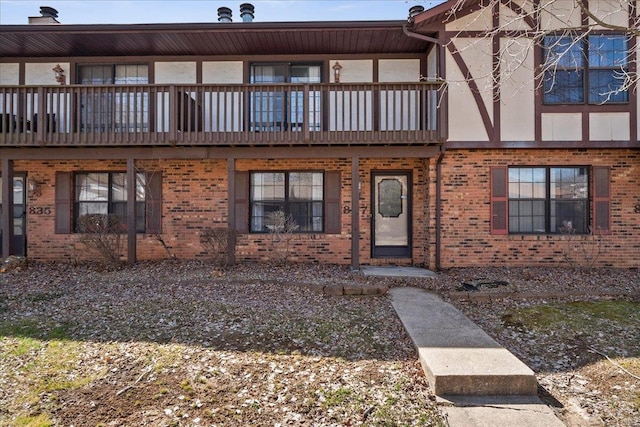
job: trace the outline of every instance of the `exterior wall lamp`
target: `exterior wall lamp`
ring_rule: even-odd
[[[54,71],[55,75],[56,82],[57,82],[61,85],[65,85],[66,83],[66,77],[64,73],[64,69],[62,68],[61,68],[60,64],[57,64],[52,70]]]
[[[27,180],[27,189],[30,196],[40,196],[41,194],[41,187],[42,183],[37,181],[33,177],[29,177]]]
[[[334,65],[332,67],[334,71],[334,79],[335,83],[339,83],[340,81],[340,77],[341,69],[343,68],[339,63],[337,60]]]

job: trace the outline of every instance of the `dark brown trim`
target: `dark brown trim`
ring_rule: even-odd
[[[499,149],[640,149],[640,142],[630,141],[623,141],[494,141],[447,141],[445,145],[447,150]]]
[[[235,203],[234,212],[233,227],[236,232],[240,234],[245,234],[250,232],[249,221],[249,216],[250,202],[249,198],[250,178],[250,173],[247,171],[238,171],[236,170],[234,174],[233,194],[228,189],[229,199],[230,199],[229,203]]]
[[[19,74],[18,79],[19,85],[25,85],[25,74],[26,74],[25,70],[26,66],[24,65],[26,64],[25,62],[21,62],[20,64],[19,62],[19,68],[18,70]]]
[[[73,195],[73,173],[69,172],[55,172],[55,206],[54,219],[55,223],[54,230],[55,234],[69,234],[73,232]]]
[[[509,234],[508,217],[508,167],[504,166],[494,166],[490,168],[490,233],[496,235],[505,235]]]
[[[163,196],[162,192],[163,176],[163,172],[160,170],[151,170],[145,171],[146,175],[146,184],[145,217],[146,222],[145,233],[158,235],[162,233],[162,202]]]
[[[543,78],[540,74],[542,69],[543,51],[542,47],[536,43],[533,48],[534,60],[534,137],[535,141],[542,141],[542,123],[543,101],[543,93],[544,91]]]
[[[2,242],[2,253],[5,258],[11,255],[11,243],[13,235],[13,215],[7,214],[12,212],[13,200],[13,181],[14,173],[12,160],[2,157],[2,198],[1,202],[5,213],[1,218]]]
[[[342,184],[340,171],[332,170],[326,170],[324,173],[324,225],[323,232],[326,234],[341,234],[342,230],[342,203],[341,196]]]
[[[366,158],[425,158],[437,156],[439,151],[438,145],[428,146],[408,146],[356,147],[282,147],[260,148],[256,147],[236,148],[210,148],[206,147],[156,148],[123,148],[119,147],[107,148],[31,148],[23,149],[4,148],[0,149],[0,155],[3,159],[22,160],[58,160],[121,159],[134,158],[139,160],[150,159],[224,159],[231,157],[238,159],[258,159],[271,158],[275,159],[336,158],[348,158],[360,156],[364,150],[368,151]]]
[[[611,189],[610,168],[606,166],[594,166],[592,169],[592,219],[591,225],[594,234],[611,234]]]
[[[492,59],[492,81],[493,121],[492,133],[489,137],[489,140],[494,141],[501,141],[501,84],[500,73],[501,69],[500,60],[500,43],[502,38],[493,36],[492,41],[493,54]],[[501,1],[493,3],[493,9],[492,24],[494,29],[500,27],[500,9]]]
[[[512,0],[500,0],[500,3],[504,6],[510,9],[515,13],[520,16],[522,16],[523,21],[532,29],[537,28],[537,21],[531,14],[527,12],[521,7]],[[498,11],[498,17],[499,15],[499,9]],[[495,25],[494,28],[498,28]]]
[[[559,105],[541,103],[540,108],[540,113],[594,113],[629,112],[630,102],[628,103],[606,104],[597,105],[599,104],[557,104]]]
[[[640,136],[638,134],[638,83],[636,80],[634,87],[630,88],[629,93],[630,131],[630,141],[638,141]],[[633,35],[630,38],[628,46],[629,56],[629,72],[634,75],[638,70],[637,62],[638,56],[637,50],[638,42],[638,36]],[[635,2],[628,2],[629,8],[629,27],[631,28],[635,25],[637,25],[637,19],[636,15],[639,11]]]
[[[452,41],[446,45],[448,49],[461,72],[464,78],[468,84],[483,122],[489,141],[493,140],[493,125],[489,116],[487,108],[482,98],[481,93],[474,78],[461,55]]]
[[[156,62],[191,62],[195,60],[206,62],[246,61],[251,58],[251,62],[290,62],[293,55],[277,54],[266,54],[264,55],[225,55],[213,56],[207,55],[187,56],[183,55],[163,56],[158,55],[141,57],[107,56],[102,57],[92,56],[73,57],[65,56],[41,57],[0,57],[0,63],[49,63],[53,62],[86,63],[112,63],[116,62],[124,64],[139,63],[141,59],[148,61],[150,65]],[[318,62],[334,60],[363,59],[418,59],[424,56],[425,52],[417,52],[413,53],[395,53],[345,54],[341,53],[329,54],[313,54],[295,55],[296,62]],[[68,82],[73,81],[68,78]]]
[[[586,112],[582,112],[582,118],[581,122],[582,122],[581,134],[582,140],[586,142],[590,142],[590,116],[589,112],[584,111]]]

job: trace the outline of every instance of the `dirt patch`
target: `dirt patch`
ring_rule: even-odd
[[[640,382],[623,371],[639,374],[640,321],[634,315],[637,305],[609,307],[601,302],[635,304],[626,296],[640,291],[640,273],[630,270],[515,269],[511,268],[455,269],[429,279],[369,278],[340,266],[294,265],[275,267],[263,265],[239,265],[227,271],[215,270],[205,263],[171,261],[141,264],[110,271],[89,265],[31,264],[27,269],[0,275],[0,425],[72,425],[78,426],[119,425],[191,426],[299,425],[332,426],[444,425],[411,344],[386,296],[329,296],[321,291],[329,286],[415,286],[435,291],[450,301],[537,372],[542,397],[569,426],[639,426]],[[473,301],[448,298],[465,282],[490,283],[501,282],[500,287],[480,287],[490,298]],[[554,297],[525,298],[546,293]]]

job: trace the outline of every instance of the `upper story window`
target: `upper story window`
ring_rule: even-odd
[[[81,94],[79,119],[80,123],[80,129],[84,132],[103,132],[107,131],[124,132],[149,132],[149,95],[141,88],[135,88],[124,91],[111,90],[106,92],[101,88],[92,88]],[[145,85],[149,83],[148,72],[148,64],[94,64],[94,65],[78,65],[78,83],[85,85]]]
[[[78,83],[88,85],[128,84],[132,85],[149,83],[148,72],[148,65],[144,64],[101,64],[97,65],[78,65]]]
[[[267,87],[253,90],[251,100],[251,129],[257,131],[302,130],[306,119],[309,130],[319,130],[321,122],[321,101],[320,90],[308,90],[308,105],[305,112],[305,100],[304,91],[290,87],[280,86]],[[287,63],[261,64],[252,64],[250,80],[251,84],[306,83],[321,83],[321,66],[317,64],[291,64]]]
[[[544,103],[549,104],[584,104],[623,103],[628,101],[628,90],[624,88],[625,80],[628,70],[628,44],[627,37],[623,35],[609,34],[605,35],[592,35],[582,38],[577,38],[569,36],[549,35],[544,38],[544,59],[545,63],[544,82]]]

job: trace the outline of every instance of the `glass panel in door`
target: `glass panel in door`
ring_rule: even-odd
[[[26,247],[26,193],[25,184],[26,180],[24,176],[14,176],[13,183],[13,205],[12,209],[5,209],[1,204],[2,191],[1,190],[2,179],[0,176],[0,217],[6,212],[13,212],[12,224],[13,232],[10,243],[11,251],[11,255],[18,255],[22,256],[26,255],[25,251]],[[1,237],[5,230],[0,230],[0,241],[1,243]],[[2,244],[0,243],[0,255],[5,256],[1,253],[2,249]]]
[[[408,174],[374,174],[373,179],[373,240],[372,245],[374,257],[411,257],[410,226],[410,187]]]

